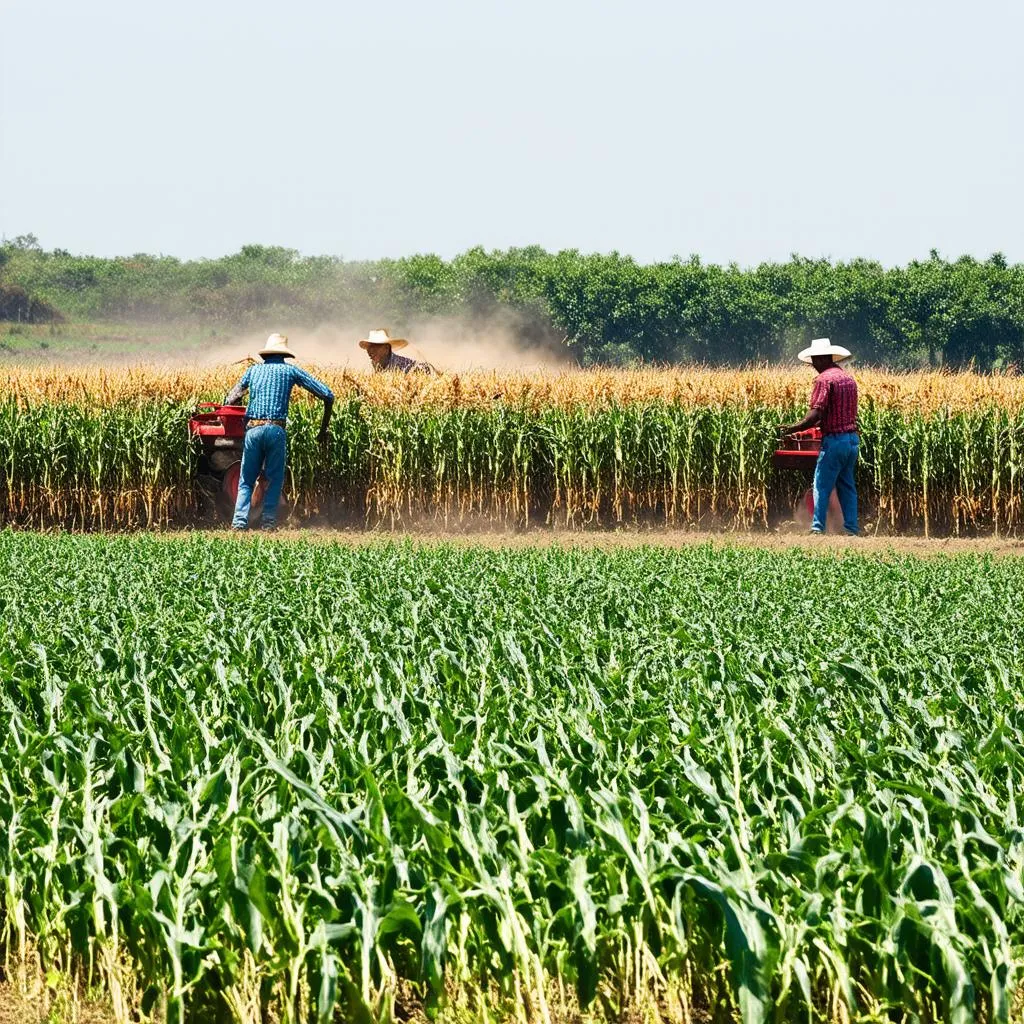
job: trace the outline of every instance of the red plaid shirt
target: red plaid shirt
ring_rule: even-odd
[[[811,408],[820,410],[822,414],[820,424],[824,435],[830,435],[853,432],[857,430],[857,410],[858,394],[857,385],[853,378],[836,365],[819,374],[814,383],[810,402]]]

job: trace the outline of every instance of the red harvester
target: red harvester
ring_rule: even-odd
[[[772,463],[775,468],[801,471],[808,480],[812,480],[822,441],[822,430],[816,426],[806,430],[784,436],[783,446],[773,452]],[[794,506],[794,520],[802,526],[809,527],[813,517],[814,507],[813,490],[810,486]],[[841,532],[843,519],[837,495],[834,489],[830,498],[826,522],[827,532]]]
[[[234,508],[238,488],[245,431],[245,406],[223,405],[215,403],[201,403],[189,421],[189,433],[200,440],[202,447],[199,482],[204,495],[213,501],[221,517],[230,518]],[[261,476],[254,489],[251,507],[251,518],[257,518],[262,503],[265,481]]]

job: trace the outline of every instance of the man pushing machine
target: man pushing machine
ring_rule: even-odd
[[[291,391],[297,384],[323,401],[324,409],[318,437],[319,443],[325,443],[335,396],[328,386],[297,366],[287,364],[285,360],[295,356],[288,347],[287,336],[272,334],[259,354],[264,362],[250,366],[225,399],[225,405],[239,404],[246,390],[249,394],[245,423],[245,436],[240,476],[232,526],[236,530],[247,530],[252,493],[262,470],[266,478],[266,493],[263,504],[262,529],[275,529],[277,510],[283,486],[287,454],[286,427]]]
[[[780,427],[780,432],[789,435],[817,426],[822,430],[821,448],[815,467],[813,489],[814,509],[811,531],[814,535],[826,533],[827,513],[831,494],[835,489],[842,511],[844,529],[848,535],[857,535],[859,531],[855,470],[859,453],[859,436],[857,430],[858,391],[856,381],[837,364],[851,358],[850,350],[831,343],[827,337],[813,340],[810,347],[800,352],[798,358],[803,362],[812,364],[818,375],[813,385],[809,412],[799,423]]]

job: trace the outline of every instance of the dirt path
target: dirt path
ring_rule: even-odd
[[[970,554],[1001,556],[1024,556],[1024,539],[992,538],[858,537],[832,536],[816,537],[801,533],[679,531],[650,531],[580,532],[539,530],[521,533],[509,532],[481,532],[447,533],[442,531],[422,530],[404,532],[345,530],[312,527],[280,530],[270,535],[255,531],[239,535],[228,531],[202,531],[202,535],[221,537],[247,542],[256,537],[282,542],[302,541],[357,546],[390,541],[410,541],[417,544],[452,544],[464,547],[505,548],[539,548],[556,545],[566,548],[613,550],[655,546],[675,549],[708,544],[721,547],[745,547],[777,551],[798,549],[816,553],[845,553],[883,556],[902,555],[924,556]],[[182,537],[172,533],[163,536]]]

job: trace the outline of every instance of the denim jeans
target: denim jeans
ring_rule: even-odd
[[[812,531],[825,533],[827,512],[831,493],[835,489],[842,510],[845,530],[850,534],[858,534],[858,506],[855,479],[855,471],[859,450],[859,437],[856,432],[823,436],[821,450],[816,464],[813,485],[814,507]]]
[[[286,460],[286,432],[284,428],[273,423],[247,429],[245,436],[241,469],[235,508],[232,523],[234,528],[246,528],[248,524],[252,492],[262,470],[266,480],[261,522],[265,526],[274,526],[283,485]]]

